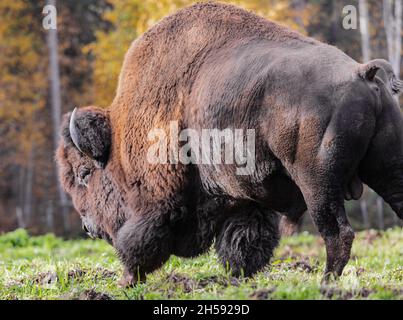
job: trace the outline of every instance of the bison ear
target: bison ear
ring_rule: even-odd
[[[72,112],[69,123],[69,132],[72,141],[78,150],[96,161],[97,165],[102,168],[106,166],[109,156],[111,144],[112,133],[109,119],[104,110],[97,108],[89,107],[78,110],[77,108]]]
[[[389,89],[393,95],[399,95],[403,90],[403,81],[400,80],[393,70],[392,66],[387,60],[381,59],[375,59],[362,66],[360,69],[360,73],[364,79],[369,79],[367,80],[374,79],[375,75],[379,77]],[[377,72],[380,68],[383,72]]]
[[[372,81],[374,81],[375,77],[376,76],[378,71],[380,68],[380,66],[379,66],[374,63],[371,63],[371,62],[367,64],[361,67],[361,68],[359,71],[360,76],[365,80]]]

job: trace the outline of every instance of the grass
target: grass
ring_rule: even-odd
[[[0,236],[0,299],[403,299],[403,233],[401,227],[382,232],[372,230],[358,233],[353,247],[352,258],[340,279],[325,286],[321,284],[325,258],[323,242],[319,237],[306,233],[283,239],[273,258],[271,265],[251,279],[235,279],[218,262],[214,251],[194,259],[183,259],[172,256],[162,269],[149,276],[147,282],[131,289],[121,289],[115,284],[121,275],[121,267],[112,247],[102,241],[86,240],[63,240],[52,235],[30,237],[25,230],[18,230]]]

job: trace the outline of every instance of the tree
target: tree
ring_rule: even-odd
[[[362,60],[364,63],[368,62],[371,58],[370,37],[369,26],[369,22],[368,5],[367,0],[359,0],[359,19],[361,38],[362,56]],[[369,227],[369,217],[368,210],[367,199],[364,195],[360,200],[360,208],[364,226],[365,228]]]
[[[362,52],[363,62],[368,62],[371,58],[370,43],[369,22],[368,5],[367,0],[359,0],[359,16],[360,24],[361,40]]]
[[[48,70],[49,74],[50,94],[50,104],[52,117],[53,133],[53,141],[54,149],[56,149],[59,141],[59,132],[61,123],[62,109],[61,100],[60,77],[58,57],[58,44],[57,29],[49,29],[47,32],[47,43],[49,54],[49,66]],[[60,202],[64,228],[67,233],[70,227],[69,224],[67,207],[68,203],[67,196],[61,186],[59,181],[57,171],[55,175]],[[47,4],[56,7],[56,0],[47,0]],[[58,167],[54,166],[56,172]]]
[[[0,195],[1,203],[4,208],[0,208],[0,213],[14,217],[14,221],[20,225],[26,225],[32,214],[32,200],[35,166],[32,159],[35,155],[34,149],[40,146],[43,142],[40,132],[40,122],[36,121],[38,115],[44,108],[45,104],[44,93],[46,89],[46,83],[43,78],[45,67],[44,61],[42,60],[43,52],[41,45],[41,38],[38,33],[38,28],[35,24],[37,4],[32,1],[7,1],[0,2],[0,14],[2,18],[0,25],[0,51],[2,55],[0,61],[0,141],[1,146],[0,163]],[[10,215],[13,211],[16,215]]]
[[[102,19],[102,13],[108,6],[106,1],[88,0],[58,2],[58,17],[59,27],[57,48],[54,39],[50,41],[48,32],[42,28],[41,16],[46,0],[2,0],[0,4],[0,50],[1,54],[0,63],[0,142],[1,146],[0,161],[0,231],[13,229],[18,226],[26,227],[37,233],[49,231],[60,232],[63,220],[59,214],[61,206],[54,161],[54,148],[58,138],[59,124],[52,125],[51,96],[56,97],[49,86],[56,81],[49,81],[50,71],[55,71],[49,55],[49,44],[58,61],[59,69],[61,109],[55,119],[60,119],[60,114],[72,109],[74,105],[82,105],[91,101],[92,65],[93,57],[83,52],[82,47],[95,40],[95,31],[106,26]],[[75,218],[63,216],[78,226],[79,222],[78,215],[73,214]],[[72,204],[68,201],[68,213],[72,212]]]
[[[386,36],[387,40],[388,56],[389,60],[391,63],[395,74],[400,75],[401,55],[401,38],[402,16],[402,0],[383,0],[383,15],[385,27]],[[394,8],[394,15],[393,12],[393,6]]]
[[[323,0],[319,1],[315,0],[309,0],[309,4],[313,7],[313,12],[310,16],[309,24],[307,26],[308,35],[325,42],[336,46],[348,55],[357,60],[361,59],[362,51],[359,30],[350,29],[348,30],[344,29],[342,24],[343,18],[343,9],[346,4],[352,5],[358,7],[358,0],[352,0],[348,2],[342,0]]]

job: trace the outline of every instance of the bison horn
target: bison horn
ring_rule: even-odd
[[[83,153],[83,152],[79,146],[79,138],[80,134],[77,128],[76,120],[76,116],[77,108],[75,108],[72,113],[70,118],[69,127],[70,135],[73,142],[79,151]]]
[[[77,113],[77,108],[74,109],[71,115],[69,123],[69,131],[72,142],[79,151],[95,161],[102,168],[104,168],[108,160],[110,151],[112,134],[109,120],[105,112],[93,107],[88,107],[81,110],[78,118]]]

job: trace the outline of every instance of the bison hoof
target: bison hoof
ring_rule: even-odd
[[[132,288],[138,285],[139,284],[146,282],[146,276],[144,275],[137,275],[130,274],[125,272],[121,279],[118,281],[118,285],[123,288]]]
[[[321,282],[322,285],[330,284],[331,283],[337,281],[340,276],[334,271],[325,271],[324,275]]]
[[[294,222],[284,216],[282,216],[280,222],[280,232],[281,236],[286,237],[291,236],[297,233],[299,228],[299,226],[298,222]]]

